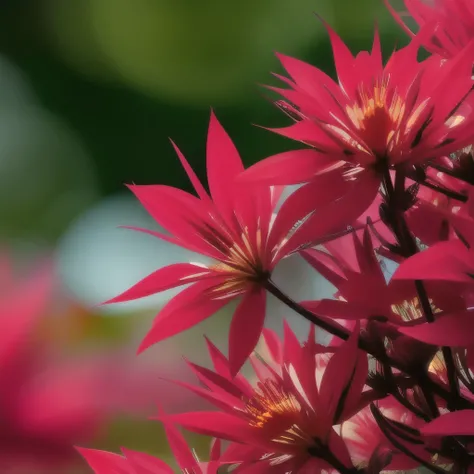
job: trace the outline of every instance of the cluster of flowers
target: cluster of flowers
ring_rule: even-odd
[[[226,467],[242,473],[313,473],[322,471],[375,474],[387,470],[405,470],[424,467],[437,474],[474,472],[474,316],[471,301],[474,295],[474,213],[472,203],[474,180],[474,113],[473,109],[474,5],[470,0],[404,0],[407,8],[420,27],[414,35],[389,3],[391,12],[413,38],[408,46],[394,52],[384,65],[377,33],[371,50],[354,55],[327,24],[337,71],[337,82],[315,67],[284,55],[278,56],[290,77],[279,77],[288,88],[270,88],[283,98],[275,104],[295,122],[290,127],[272,130],[303,145],[299,149],[270,157],[245,170],[238,152],[215,116],[211,116],[207,141],[208,193],[176,145],[172,144],[198,196],[164,185],[129,186],[142,205],[169,234],[135,229],[211,258],[209,266],[183,262],[159,269],[108,303],[127,301],[186,285],[159,313],[140,350],[196,325],[232,300],[239,300],[230,326],[228,358],[207,340],[214,370],[189,363],[202,385],[178,384],[215,405],[216,410],[169,415],[159,412],[177,462],[184,473],[211,473]],[[281,260],[297,253],[338,289],[333,299],[297,302],[275,285],[271,274]],[[142,453],[123,449],[123,455],[79,449],[97,474],[123,473],[134,474],[173,472],[163,461]],[[264,327],[268,292],[313,324],[306,341],[302,344],[286,324],[283,339]],[[198,461],[186,444],[177,426],[216,438],[207,463]],[[249,359],[259,381],[252,385],[239,371]],[[316,326],[333,335],[327,347],[315,342]],[[274,211],[284,185],[301,185]],[[389,282],[384,276],[384,258],[399,265]],[[265,353],[254,351],[261,335],[266,345]],[[421,47],[431,53],[427,60],[417,60]],[[221,453],[221,440],[226,441],[226,449]]]

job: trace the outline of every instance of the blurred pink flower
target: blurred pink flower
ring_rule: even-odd
[[[79,458],[72,446],[78,442],[85,441],[98,434],[107,421],[118,412],[135,412],[144,408],[157,395],[156,384],[149,384],[150,371],[139,370],[127,361],[123,354],[113,350],[106,353],[70,358],[65,358],[56,341],[41,329],[51,307],[55,280],[51,262],[44,263],[26,278],[16,282],[8,257],[4,254],[0,258],[0,318],[3,323],[0,337],[0,416],[2,421],[0,429],[0,472],[21,468],[20,472],[50,472],[56,468],[61,469]]]

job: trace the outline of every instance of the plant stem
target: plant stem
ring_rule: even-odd
[[[316,314],[302,306],[280,290],[270,279],[265,285],[266,289],[279,300],[313,324],[333,335],[343,340],[347,340],[350,336],[350,331],[334,322],[330,321],[323,317]],[[365,340],[359,337],[359,348],[363,350],[377,359],[382,363],[387,363],[392,367],[403,372],[416,379],[417,374],[412,371],[398,362],[390,358],[385,354],[381,354],[373,350]],[[450,399],[450,392],[429,378],[427,378],[425,385],[434,393],[448,402]],[[459,406],[462,408],[474,408],[474,404],[464,398],[459,398]]]
[[[384,172],[383,181],[386,192],[386,203],[389,209],[388,217],[391,221],[390,224],[395,235],[402,249],[406,251],[407,258],[417,253],[418,249],[416,242],[409,230],[403,215],[403,209],[399,208],[398,197],[404,190],[405,176],[403,170],[397,170],[394,189],[389,170],[387,167]],[[446,366],[449,383],[452,396],[447,401],[450,406],[454,402],[460,398],[460,392],[457,380],[453,353],[451,349],[447,347],[442,347],[442,351]],[[420,303],[422,307],[426,321],[430,323],[435,321],[434,316],[426,289],[422,281],[416,280],[415,285]],[[436,405],[433,400],[429,399],[430,395],[421,387],[429,405],[433,409]]]

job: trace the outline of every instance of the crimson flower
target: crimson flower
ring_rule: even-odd
[[[465,47],[474,39],[474,6],[470,0],[438,0],[429,2],[422,0],[404,0],[407,12],[415,21],[421,27],[429,22],[436,21],[441,25],[437,31],[426,39],[423,44],[428,50],[435,54],[438,54],[446,58],[452,58]],[[403,19],[402,16],[407,16],[396,11],[392,6],[389,0],[385,0],[386,5],[396,20],[410,36],[414,36],[414,34]]]
[[[213,346],[209,345],[215,371],[191,364],[194,371],[206,388],[182,384],[218,407],[220,411],[194,412],[168,416],[171,420],[192,431],[228,440],[233,442],[222,458],[228,461],[241,461],[240,469],[252,468],[252,472],[317,472],[321,469],[329,470],[343,466],[347,469],[352,467],[351,457],[341,437],[333,426],[340,424],[362,408],[370,401],[370,392],[363,392],[368,372],[367,356],[357,349],[359,331],[356,327],[351,337],[331,355],[320,380],[318,380],[316,357],[322,348],[314,343],[314,328],[305,344],[301,344],[286,324],[283,346],[274,345],[270,350],[277,360],[281,356],[282,363],[276,370],[259,357],[253,358],[257,379],[255,387],[240,375],[231,379],[228,360]]]
[[[78,448],[78,450],[86,460],[96,474],[172,474],[176,471],[162,460],[148,454],[123,448],[122,449],[123,456],[105,451],[90,449]],[[180,432],[171,423],[163,422],[170,447],[178,464],[181,471],[186,474],[217,474],[218,468],[223,464],[219,461],[221,454],[221,450],[220,441],[213,442],[210,451],[209,462],[201,462],[196,458],[194,453]]]
[[[264,323],[266,299],[265,285],[279,261],[357,218],[363,209],[344,205],[338,198],[348,191],[348,184],[336,173],[328,173],[317,183],[301,187],[285,201],[275,218],[273,213],[279,194],[279,189],[256,187],[236,182],[236,178],[244,169],[241,159],[232,141],[212,113],[209,128],[207,146],[207,172],[210,191],[209,195],[180,151],[174,147],[199,197],[165,185],[130,185],[131,190],[154,219],[172,235],[137,229],[205,256],[211,260],[210,264],[179,263],[160,268],[120,295],[106,303],[115,303],[143,297],[171,288],[193,283],[175,297],[162,309],[141,345],[140,350],[189,328],[210,316],[233,299],[240,298],[240,302],[234,314],[229,337],[229,352],[233,373],[238,371],[258,341]]]
[[[338,78],[337,83],[319,69],[299,60],[279,54],[279,59],[292,79],[280,78],[290,86],[290,89],[272,88],[285,98],[277,104],[293,117],[296,123],[286,128],[272,129],[277,133],[308,145],[310,149],[295,151],[291,154],[271,157],[253,166],[243,175],[247,181],[257,181],[275,184],[289,184],[308,181],[322,175],[330,170],[340,168],[346,177],[356,178],[361,190],[370,188],[375,195],[381,181],[382,174],[395,167],[418,164],[456,151],[474,141],[474,136],[468,100],[472,86],[471,75],[474,42],[451,61],[446,62],[434,57],[419,62],[417,58],[419,46],[435,29],[431,23],[418,34],[408,46],[393,53],[387,63],[383,64],[379,38],[376,33],[371,53],[364,50],[354,57],[338,35],[328,26]]]

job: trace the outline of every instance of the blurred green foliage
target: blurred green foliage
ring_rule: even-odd
[[[281,71],[272,53],[276,50],[305,59],[333,73],[331,50],[323,27],[313,11],[327,18],[354,50],[370,47],[375,19],[381,25],[383,41],[389,53],[393,48],[394,39],[401,36],[379,0],[277,0],[232,2],[220,0],[86,0],[79,2],[65,2],[61,0],[23,1],[6,3],[1,19],[0,50],[26,73],[41,103],[64,120],[79,135],[96,166],[102,193],[111,193],[121,188],[124,182],[150,183],[161,182],[188,188],[187,180],[167,141],[170,136],[182,147],[200,175],[204,176],[204,142],[210,106],[216,107],[218,115],[235,140],[246,163],[250,164],[263,157],[294,145],[254,126],[250,123],[273,126],[285,123],[285,118],[262,96],[267,93],[255,83],[273,82],[270,71]]]

